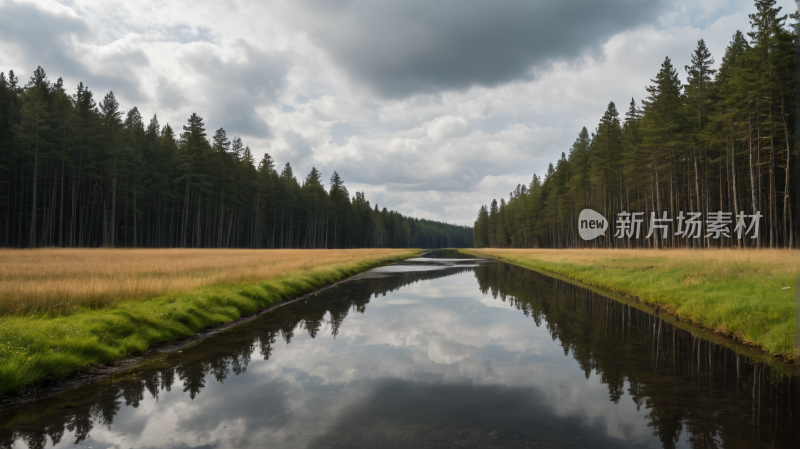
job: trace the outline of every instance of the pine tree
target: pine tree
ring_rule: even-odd
[[[666,58],[648,90],[641,110],[632,99],[621,125],[614,104],[609,104],[594,134],[583,129],[569,152],[549,166],[543,178],[535,176],[528,189],[518,186],[499,207],[496,220],[489,212],[490,226],[505,225],[513,246],[586,246],[611,241],[616,245],[674,246],[702,244],[724,246],[753,244],[747,239],[723,238],[698,240],[670,235],[668,239],[655,238],[642,242],[631,239],[608,239],[585,243],[576,237],[575,216],[581,208],[592,208],[610,216],[622,210],[644,212],[645,217],[658,211],[667,211],[672,218],[680,211],[701,212],[705,217],[712,211],[762,213],[758,244],[795,246],[791,195],[794,176],[800,165],[792,146],[797,144],[791,123],[796,119],[798,75],[797,32],[784,27],[785,18],[773,0],[757,0],[755,13],[751,15],[751,44],[740,31],[736,33],[726,51],[718,74],[713,68],[713,60],[704,40],[699,41],[687,66],[687,85],[683,86],[670,59]],[[493,227],[489,245],[503,247],[502,235]]]
[[[330,188],[329,192],[330,198],[333,204],[333,233],[332,248],[339,248],[339,239],[341,235],[339,231],[340,226],[346,223],[347,212],[350,206],[349,193],[338,173],[334,171],[330,180]]]
[[[122,164],[122,151],[121,132],[122,124],[120,106],[112,90],[105,96],[99,105],[101,126],[102,126],[103,142],[100,170],[106,185],[103,202],[104,207],[103,220],[103,246],[116,247],[117,216],[116,211],[117,187],[118,172]]]
[[[478,217],[475,222],[473,229],[473,234],[474,246],[477,248],[485,247],[489,246],[489,238],[488,234],[489,226],[489,213],[485,205],[482,205],[479,212]]]
[[[642,110],[638,108],[635,101],[632,97],[626,114],[622,129],[622,160],[624,179],[624,205],[623,210],[627,212],[644,209],[639,201],[639,193],[638,188],[643,180],[642,176],[647,173],[648,159],[646,148],[642,143],[642,135],[641,131],[643,115]],[[631,247],[636,243],[626,237],[625,241],[626,247]]]
[[[143,190],[143,186],[141,180],[143,173],[146,170],[144,156],[142,149],[145,137],[145,130],[143,121],[140,113],[137,107],[134,107],[129,110],[123,125],[123,132],[125,141],[123,145],[124,154],[129,170],[129,175],[132,181],[128,187],[128,189],[132,195],[131,202],[131,226],[127,226],[127,214],[123,213],[126,226],[126,231],[131,230],[131,239],[127,242],[127,232],[125,234],[125,244],[136,248],[139,244],[137,237],[139,232],[138,225],[139,218],[138,205],[138,200]]]
[[[603,201],[601,209],[607,217],[617,212],[617,208],[613,206],[614,200],[621,198],[622,173],[621,169],[622,129],[619,119],[619,114],[614,103],[610,102],[606,110],[600,120],[594,140],[594,151],[591,155],[590,161],[595,172],[594,182],[596,190],[603,192]],[[556,187],[554,194],[559,194],[562,188],[563,181],[556,175]]]
[[[765,233],[768,246],[775,246],[779,231],[776,165],[781,161],[776,161],[776,147],[783,139],[790,148],[786,115],[785,96],[790,88],[791,81],[782,79],[779,68],[784,60],[791,61],[792,45],[781,45],[782,41],[789,43],[792,39],[784,29],[784,25],[787,15],[780,15],[781,7],[776,7],[776,0],[755,0],[756,12],[749,15],[751,27],[751,31],[747,33],[751,40],[749,89],[753,94],[751,98],[755,142],[750,153],[751,157],[752,201],[756,205],[755,209],[764,211],[767,218]],[[761,247],[763,240],[760,233],[758,244]]]
[[[38,67],[31,78],[24,93],[20,98],[21,102],[19,121],[15,128],[16,137],[21,147],[32,153],[33,171],[31,183],[31,216],[28,240],[28,247],[38,247],[37,237],[39,229],[37,225],[37,218],[39,207],[39,161],[42,151],[48,147],[51,128],[50,123],[49,82],[43,69]]]
[[[650,201],[646,208],[658,214],[666,210],[665,205],[669,204],[670,214],[674,213],[674,162],[679,151],[683,148],[685,127],[682,106],[683,99],[681,93],[682,87],[677,72],[672,65],[668,56],[663,63],[655,79],[651,80],[655,84],[647,87],[648,97],[644,102],[644,119],[642,123],[643,145],[649,151],[651,175],[649,182],[652,186],[650,190]],[[669,170],[669,189],[662,189],[663,175],[660,170],[666,165]],[[696,168],[699,150],[696,145],[692,150]],[[653,234],[653,245],[659,245],[663,243]],[[695,167],[695,184],[699,186],[699,173]],[[701,200],[699,188],[695,190],[699,205]],[[665,194],[670,196],[664,201]]]
[[[714,65],[714,61],[703,39],[700,39],[694,52],[691,57],[691,65],[684,66],[688,76],[687,83],[684,87],[686,94],[686,103],[691,114],[696,116],[695,127],[695,133],[702,132],[707,122],[708,108],[708,104],[711,100],[710,95],[710,91],[713,86],[713,76],[717,70],[710,68]]]
[[[491,247],[500,247],[499,242],[497,238],[498,232],[498,211],[499,213],[497,200],[493,200],[490,206],[489,212],[488,223],[488,231],[487,229],[489,245]]]

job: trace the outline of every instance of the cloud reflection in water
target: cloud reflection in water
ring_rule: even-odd
[[[42,401],[35,409],[0,414],[0,422],[15,423],[0,431],[0,447],[70,446],[75,442],[94,447],[376,447],[416,447],[426,443],[464,447],[525,447],[532,443],[556,444],[593,442],[593,447],[615,447],[637,443],[667,447],[706,447],[696,442],[736,439],[745,448],[771,437],[766,430],[784,426],[788,415],[758,416],[766,424],[762,435],[754,436],[748,419],[715,418],[717,408],[748,408],[751,404],[728,400],[742,384],[761,390],[764,366],[740,363],[740,379],[729,369],[737,356],[729,350],[700,342],[696,349],[711,362],[695,370],[695,341],[688,333],[663,326],[651,316],[575,286],[511,266],[495,263],[473,268],[458,267],[393,275],[343,284],[306,301],[284,306],[257,320],[212,337],[114,385],[93,385]],[[771,408],[787,407],[780,397]],[[787,388],[780,378],[776,388]],[[652,357],[657,352],[661,369]]]

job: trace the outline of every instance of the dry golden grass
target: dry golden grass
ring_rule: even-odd
[[[53,249],[15,250],[1,249],[0,254],[0,315],[25,313],[70,311],[82,307],[100,307],[124,300],[154,297],[168,293],[190,291],[200,287],[226,283],[247,283],[261,281],[313,269],[330,267],[344,263],[371,260],[411,252],[405,249],[296,250],[182,249]]]
[[[602,265],[607,265],[611,262],[640,261],[650,259],[655,259],[686,263],[708,262],[729,264],[734,263],[762,263],[772,266],[776,271],[789,272],[792,276],[796,275],[797,266],[800,261],[800,251],[795,250],[777,249],[742,250],[732,249],[705,249],[701,250],[691,249],[508,249],[482,248],[480,249],[469,249],[471,253],[478,254],[510,256],[521,255],[546,261],[581,264]]]

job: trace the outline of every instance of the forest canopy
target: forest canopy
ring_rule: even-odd
[[[257,162],[250,148],[238,137],[230,138],[222,127],[210,133],[200,115],[192,114],[182,129],[173,129],[169,124],[161,125],[156,115],[146,122],[136,106],[124,111],[111,91],[98,102],[89,87],[80,82],[73,93],[68,93],[61,78],[52,83],[40,66],[23,86],[13,71],[0,73],[0,238],[4,247],[147,247],[270,248],[464,247],[472,246],[472,228],[408,217],[370,203],[363,192],[349,193],[338,173],[332,173],[328,191],[323,186],[323,175],[314,167],[299,183],[289,162],[278,168],[269,153]]]
[[[612,101],[591,134],[584,126],[571,148],[542,176],[534,174],[530,185],[520,185],[506,198],[481,207],[473,230],[475,247],[615,247],[797,247],[798,192],[794,192],[798,167],[796,135],[797,109],[797,33],[772,0],[756,0],[747,34],[735,32],[718,67],[702,38],[691,54],[691,64],[684,67],[685,84],[669,57],[665,58],[640,104],[632,99],[623,116]],[[594,210],[608,219],[609,231],[593,241],[581,238],[579,216],[584,209]],[[691,232],[687,232],[690,217],[694,220]]]

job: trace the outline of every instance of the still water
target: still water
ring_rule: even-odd
[[[592,447],[715,448],[792,447],[798,424],[796,388],[788,367],[767,363],[674,326],[656,316],[581,287],[503,263],[468,259],[416,259],[371,271],[305,301],[296,302],[148,364],[112,384],[108,379],[0,413],[0,448],[89,447],[94,449],[159,447],[196,448],[260,447],[275,448],[341,448],[412,447],[505,448]]]

